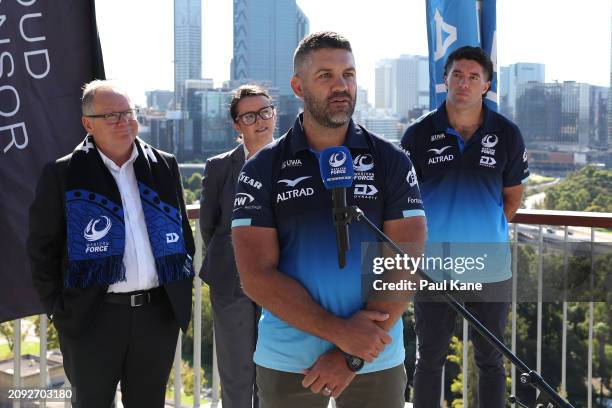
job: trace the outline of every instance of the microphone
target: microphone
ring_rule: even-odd
[[[343,146],[337,146],[324,149],[320,152],[319,159],[319,163],[320,171],[323,183],[328,190],[332,190],[332,212],[334,223],[336,230],[336,236],[338,256],[338,263],[340,268],[344,268],[346,264],[346,251],[350,250],[350,245],[348,231],[348,213],[346,197],[346,188],[351,186],[353,182],[354,172],[352,158],[349,150]]]

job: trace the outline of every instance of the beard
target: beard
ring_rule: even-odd
[[[347,124],[350,120],[354,112],[355,106],[355,98],[346,92],[340,92],[332,94],[327,100],[321,100],[304,89],[304,107],[320,125],[329,128],[338,128]],[[330,106],[330,102],[333,98],[343,97],[348,99],[348,106],[345,108],[333,110]]]

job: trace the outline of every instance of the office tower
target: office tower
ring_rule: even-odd
[[[534,81],[520,84],[517,89],[518,98],[516,102],[516,122],[521,130],[527,144],[531,146],[541,146],[555,149],[563,145],[578,148],[596,147],[601,145],[602,140],[608,131],[604,113],[607,109],[608,103],[604,88],[573,81],[566,81],[562,83],[542,83]]]
[[[293,74],[293,54],[300,40],[308,33],[309,25],[308,19],[299,8],[294,0],[234,0],[233,17],[234,49],[231,67],[232,86],[250,82],[259,83],[269,88],[277,88],[278,96],[278,107],[279,127],[282,133],[292,125],[301,103],[294,95],[290,85],[290,80]]]
[[[399,58],[382,60],[378,62],[375,73],[375,107],[390,111],[401,119],[409,119],[415,109],[426,109],[429,104],[429,85],[428,58],[423,56],[403,55]]]
[[[174,79],[175,107],[179,108],[183,106],[184,89],[185,81],[189,79],[200,79],[202,70],[201,45],[201,0],[174,0]]]
[[[520,97],[520,85],[529,82],[533,82],[544,83],[545,79],[545,68],[544,64],[532,63],[518,63],[511,64],[507,67],[501,67],[500,72],[500,79],[499,88],[501,113],[511,119],[516,119],[517,111],[517,101]]]
[[[377,62],[375,70],[375,109],[392,110],[392,89],[393,85],[392,76],[392,59],[385,59]]]
[[[396,118],[394,117],[382,115],[373,115],[371,116],[367,116],[362,119],[364,125],[369,131],[378,135],[394,143],[399,143],[400,136],[400,124]]]
[[[612,148],[612,40],[611,41],[611,49],[610,55],[611,59],[610,74],[610,78],[608,95],[607,118],[607,127],[608,127],[607,131],[608,137],[607,146]],[[612,9],[611,12],[611,27],[610,34],[612,39]]]
[[[186,117],[192,124],[191,133],[185,133],[181,140],[183,141],[181,153],[186,160],[202,160],[213,155],[228,150],[235,145],[235,132],[232,127],[228,109],[231,98],[231,90],[226,88],[214,88],[212,79],[203,79],[201,80],[187,80],[185,86],[185,111]]]
[[[174,93],[173,91],[161,90],[154,90],[150,91],[146,91],[147,107],[156,110],[161,111],[165,111],[171,108],[172,100],[173,102]]]

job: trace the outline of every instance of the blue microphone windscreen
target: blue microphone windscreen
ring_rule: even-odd
[[[337,146],[328,148],[321,151],[319,157],[320,172],[324,184],[327,189],[340,188],[348,188],[353,184],[354,171],[352,158],[349,150],[343,146]]]

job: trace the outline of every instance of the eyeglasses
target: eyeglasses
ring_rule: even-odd
[[[235,121],[241,121],[244,125],[248,126],[253,125],[256,121],[258,116],[263,120],[269,120],[274,116],[275,108],[272,104],[268,106],[263,108],[256,112],[248,112],[238,116]]]
[[[116,124],[121,121],[122,117],[126,116],[125,117],[128,121],[135,120],[138,110],[133,108],[122,112],[113,112],[105,114],[91,115],[84,115],[85,117],[92,118],[103,118],[107,124]]]

